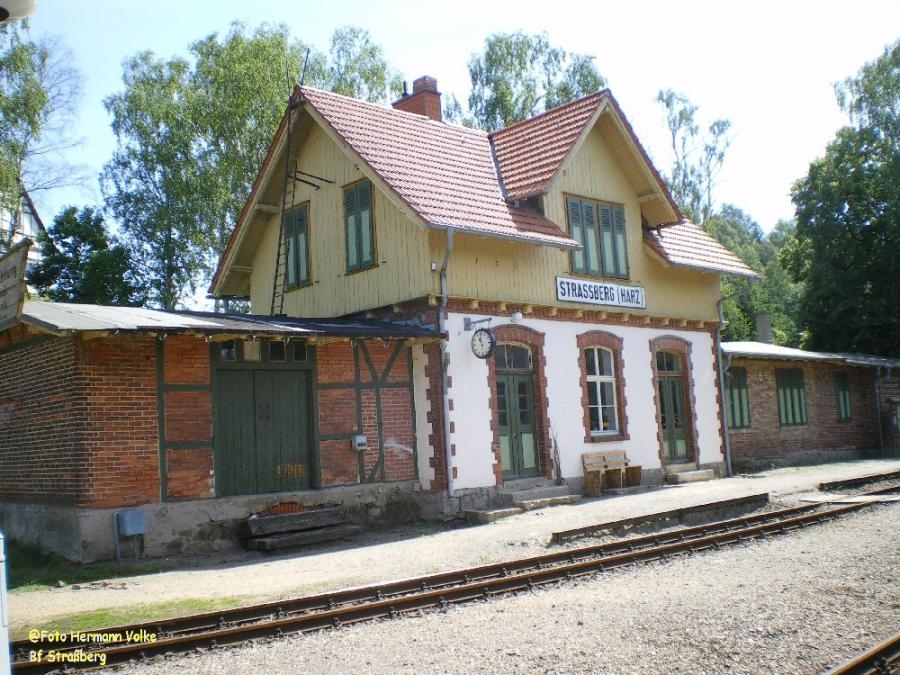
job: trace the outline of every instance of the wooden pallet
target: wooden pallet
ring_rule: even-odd
[[[340,507],[331,507],[298,512],[270,515],[252,516],[241,523],[239,529],[243,547],[250,550],[261,550],[265,551],[329,541],[353,536],[363,531],[363,527],[349,522],[349,515]]]

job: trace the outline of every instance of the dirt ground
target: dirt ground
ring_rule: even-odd
[[[871,460],[782,469],[746,476],[668,487],[643,493],[586,500],[578,503],[527,512],[484,525],[465,527],[445,527],[423,524],[365,533],[352,540],[294,550],[276,555],[236,550],[206,556],[150,561],[173,569],[159,573],[42,590],[16,590],[9,593],[8,606],[11,631],[16,634],[58,618],[82,612],[179,600],[236,597],[246,604],[489,563],[539,553],[547,547],[552,532],[752,494],[769,493],[773,502],[792,504],[814,492],[819,483],[900,469],[900,460]]]

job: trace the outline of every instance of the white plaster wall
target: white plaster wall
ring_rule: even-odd
[[[581,454],[605,449],[626,451],[631,464],[640,465],[645,469],[660,468],[650,343],[652,339],[666,335],[678,337],[690,342],[694,385],[695,416],[697,421],[698,455],[701,464],[723,461],[715,383],[712,339],[709,334],[693,331],[615,326],[526,318],[520,325],[544,333],[548,408],[551,438],[555,438],[559,448],[562,477],[574,477],[582,475]],[[492,438],[486,363],[473,355],[470,348],[471,333],[463,330],[463,318],[482,319],[488,316],[468,313],[450,315],[447,324],[450,341],[453,410],[450,418],[456,423],[453,438],[457,451],[454,462],[458,469],[457,488],[494,485],[492,469],[494,457],[490,449]],[[578,351],[576,336],[590,330],[603,330],[623,338],[623,368],[629,440],[603,443],[585,443]],[[493,317],[490,325],[494,328],[508,323],[508,319]]]
[[[490,397],[491,393],[488,381],[489,370],[486,361],[478,358],[472,353],[470,344],[472,333],[464,331],[463,323],[464,315],[477,320],[486,317],[472,314],[462,315],[450,314],[446,323],[446,329],[450,337],[449,346],[450,363],[448,373],[453,381],[448,391],[453,404],[449,419],[454,422],[454,431],[451,435],[451,446],[455,446],[456,454],[452,458],[451,466],[457,468],[457,476],[453,485],[454,489],[494,486],[496,481],[493,471],[495,458],[491,448],[493,437],[491,429]]]
[[[698,412],[697,418],[698,456],[700,464],[714,463],[724,461],[724,447],[722,442],[720,425],[718,417],[718,403],[716,385],[716,365],[713,357],[714,341],[710,335],[705,333],[694,336],[691,356],[695,386],[694,391]],[[701,416],[699,411],[705,411],[708,413]]]
[[[428,419],[429,406],[428,397],[428,390],[429,384],[426,372],[427,357],[421,344],[417,344],[412,347],[412,360],[414,400],[416,415],[415,423],[416,435],[417,463],[419,481],[424,490],[430,489],[435,474],[430,462],[435,450],[429,441],[429,437],[432,433],[432,426]]]

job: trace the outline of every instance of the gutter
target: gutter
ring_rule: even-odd
[[[441,339],[440,345],[442,390],[443,429],[446,463],[448,497],[453,497],[455,491],[453,474],[451,444],[450,423],[449,376],[448,372],[450,359],[449,350],[449,338],[444,338],[446,325],[445,317],[448,305],[448,291],[447,272],[454,243],[454,229],[446,228],[446,247],[440,270],[440,298],[438,322],[438,332]]]

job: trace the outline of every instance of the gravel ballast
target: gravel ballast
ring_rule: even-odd
[[[825,524],[769,539],[608,573],[592,578],[391,621],[381,621],[313,634],[290,636],[274,641],[175,658],[125,669],[129,673],[423,673],[819,673],[891,636],[900,626],[900,504],[877,506]]]

